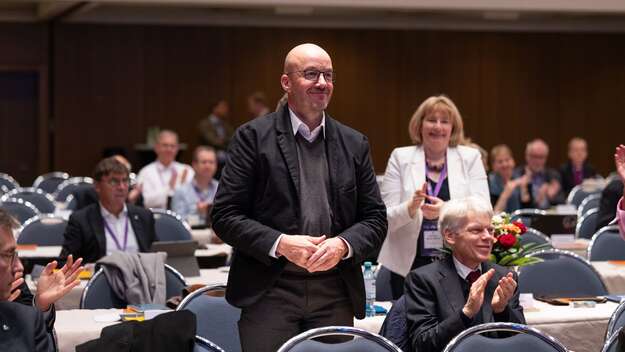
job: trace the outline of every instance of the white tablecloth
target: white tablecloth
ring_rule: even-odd
[[[614,294],[625,294],[625,262],[613,261],[615,262],[591,262],[592,265],[599,273],[608,290],[609,293]]]
[[[573,308],[566,306],[554,306],[541,302],[535,302],[536,310],[524,312],[528,324],[557,339],[570,349],[579,352],[596,352],[601,350],[608,321],[617,304],[611,302],[600,304],[593,308]],[[101,329],[114,323],[96,323],[93,318],[98,315],[120,312],[114,310],[69,310],[57,312],[56,330],[59,341],[60,352],[74,351],[74,346],[98,337]],[[384,316],[371,317],[360,320],[354,319],[354,326],[378,333],[384,320]],[[386,308],[390,308],[390,302],[379,303]]]

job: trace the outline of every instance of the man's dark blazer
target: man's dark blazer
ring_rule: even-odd
[[[481,310],[470,323],[466,324],[467,319],[462,310],[466,302],[463,279],[458,275],[451,256],[448,256],[441,260],[419,268],[410,272],[407,277],[405,286],[406,304],[406,314],[410,339],[414,351],[442,351],[449,341],[459,333],[471,326],[494,321],[503,322],[513,322],[525,324],[525,320],[522,308],[519,304],[519,293],[518,286],[506,309],[500,314],[494,314],[490,304],[499,280],[509,272],[506,268],[486,262],[482,264],[482,274],[494,267],[495,273],[487,285],[484,296],[484,302]]]
[[[559,170],[562,189],[565,196],[567,196],[573,187],[575,187],[575,180],[573,171],[573,167],[571,161],[567,161],[565,164],[561,165]],[[592,178],[592,177],[596,176],[596,172],[594,168],[588,163],[584,161],[582,168],[582,179]]]
[[[228,160],[220,181],[212,213],[213,228],[219,237],[235,248],[228,281],[227,300],[235,306],[244,307],[252,305],[275,283],[287,262],[285,258],[276,259],[269,256],[269,252],[281,233],[292,235],[298,234],[300,211],[299,191],[300,183],[297,151],[287,105],[282,110],[250,121],[237,130],[228,150]],[[329,199],[331,214],[331,236],[339,235],[348,242],[353,250],[353,257],[341,261],[338,266],[339,273],[346,284],[356,317],[364,317],[364,284],[360,265],[363,260],[379,250],[387,231],[386,208],[381,199],[370,158],[368,140],[364,135],[338,122],[326,114],[325,125],[325,140],[330,182]]]
[[[95,203],[73,213],[70,217],[64,235],[64,242],[61,254],[61,258],[65,258],[71,253],[75,259],[82,257],[84,262],[89,263],[95,262],[107,254],[106,245],[106,237],[103,220],[99,203]],[[140,252],[145,252],[149,250],[156,237],[153,214],[146,209],[127,204],[129,220],[137,239]]]
[[[0,351],[31,352],[46,352],[55,350],[51,335],[47,332],[43,317],[41,312],[35,308],[15,302],[0,302],[0,334]]]

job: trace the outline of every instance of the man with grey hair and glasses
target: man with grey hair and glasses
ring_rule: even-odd
[[[506,322],[525,323],[522,307],[519,304],[519,293],[516,274],[501,266],[488,262],[494,241],[491,219],[493,214],[490,204],[476,196],[459,199],[452,199],[443,206],[440,214],[438,227],[445,243],[451,250],[451,254],[436,262],[419,268],[409,273],[405,283],[406,313],[410,341],[415,351],[442,351],[449,341],[456,335],[469,327],[488,322]]]

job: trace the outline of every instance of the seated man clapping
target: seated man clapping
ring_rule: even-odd
[[[414,351],[442,351],[448,342],[459,333],[472,326],[493,321],[525,323],[522,308],[519,304],[519,292],[517,286],[516,275],[505,268],[488,262],[494,241],[491,224],[492,212],[490,204],[478,198],[470,197],[448,201],[443,207],[440,214],[438,227],[447,246],[452,249],[452,254],[441,260],[414,270],[407,275],[405,287],[407,323],[411,342]]]

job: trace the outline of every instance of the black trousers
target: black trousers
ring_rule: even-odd
[[[318,276],[294,275],[285,273],[267,293],[257,302],[251,306],[242,309],[241,317],[238,324],[242,348],[243,352],[275,352],[290,338],[309,329],[333,325],[348,326],[353,326],[354,312],[344,283],[337,273]],[[345,341],[345,336],[337,339],[325,339],[324,342],[340,342]]]

